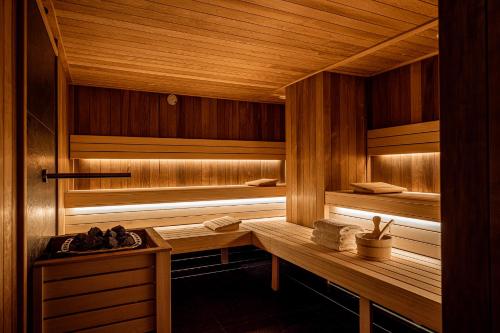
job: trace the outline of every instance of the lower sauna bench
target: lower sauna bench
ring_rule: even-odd
[[[319,276],[359,296],[360,300],[360,333],[371,332],[372,320],[372,303],[379,305],[416,323],[435,331],[441,331],[441,260],[394,248],[390,261],[380,262],[369,261],[359,258],[354,251],[348,252],[339,252],[317,245],[310,240],[313,229],[274,219],[243,221],[239,231],[217,233],[206,228],[202,224],[156,228],[157,232],[172,246],[172,253],[183,253],[247,245],[253,245],[272,254],[272,278],[271,285],[274,290],[279,290],[279,259],[282,259]]]
[[[60,332],[152,332],[167,333],[171,331],[170,308],[170,255],[171,247],[152,229],[145,229],[147,247],[139,249],[55,259],[42,260],[35,262],[33,270],[34,286],[34,331],[55,333]]]

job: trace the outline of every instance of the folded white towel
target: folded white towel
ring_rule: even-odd
[[[318,244],[337,251],[345,251],[352,250],[356,249],[356,243],[354,242],[341,242],[343,243],[336,242],[312,235],[311,240],[316,243]]]
[[[331,234],[340,236],[341,235],[355,234],[363,231],[362,227],[355,225],[351,225],[344,223],[331,219],[322,219],[314,222],[313,224],[315,229],[331,233]]]
[[[210,229],[218,232],[223,231],[231,231],[238,230],[241,220],[239,220],[229,216],[225,216],[223,217],[217,218],[203,222],[204,226]]]
[[[314,229],[312,235],[317,236],[315,237],[321,238],[328,241],[336,242],[340,243],[345,242],[355,242],[355,232],[351,233],[339,234],[332,233],[328,231],[318,230],[320,229]]]

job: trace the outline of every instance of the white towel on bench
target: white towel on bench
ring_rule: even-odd
[[[312,235],[311,240],[317,244],[339,251],[352,250],[356,248],[355,238],[355,234],[363,231],[363,229],[356,225],[350,225],[330,219],[323,219],[314,222],[314,228]]]
[[[242,221],[229,216],[225,216],[223,217],[217,218],[203,222],[203,225],[208,228],[212,230],[217,232],[230,231],[234,231],[239,229],[239,225]]]
[[[355,225],[351,225],[344,223],[342,223],[332,219],[322,219],[314,222],[313,225],[315,229],[324,232],[328,232],[332,236],[351,235],[364,231],[362,227]]]

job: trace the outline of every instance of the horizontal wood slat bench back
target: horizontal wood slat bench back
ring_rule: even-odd
[[[310,240],[312,229],[294,224],[275,220],[266,221],[246,221],[242,223],[239,231],[218,233],[198,225],[155,228],[158,233],[173,247],[172,253],[183,253],[252,244],[273,254],[273,290],[278,288],[278,258],[288,261],[347,289],[359,295],[362,302],[371,301],[412,320],[416,323],[437,331],[441,331],[441,265],[439,260],[398,249],[393,249],[393,259],[383,262],[367,261],[356,256],[355,251],[339,252],[318,245]],[[363,311],[361,321],[370,321],[370,311]]]

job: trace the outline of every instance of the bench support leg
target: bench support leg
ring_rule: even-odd
[[[224,264],[228,264],[229,262],[229,249],[227,248],[222,248],[221,251],[221,263]]]
[[[359,303],[360,329],[360,333],[371,333],[372,331],[372,318],[371,305],[370,300],[367,299],[363,297],[360,297]]]
[[[272,288],[274,291],[278,291],[279,289],[279,259],[277,256],[273,255],[272,256]]]

